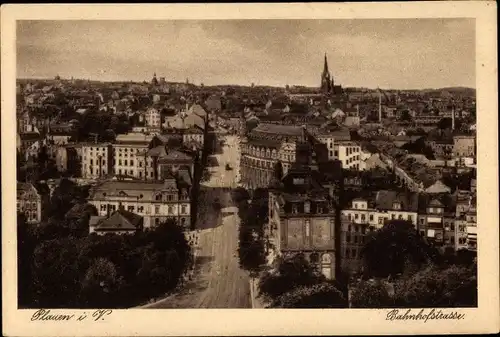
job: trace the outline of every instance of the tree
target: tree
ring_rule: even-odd
[[[388,291],[388,285],[385,281],[381,280],[372,280],[370,281],[362,281],[356,284],[352,285],[351,298],[351,306],[355,308],[389,308],[394,306],[394,300],[391,296]]]
[[[116,301],[115,297],[118,293],[121,287],[122,279],[118,273],[115,264],[105,258],[99,258],[94,260],[86,272],[82,284],[82,293],[83,301],[87,307],[95,307],[100,308],[113,307],[113,305]]]
[[[410,114],[409,110],[406,109],[402,111],[400,119],[403,121],[410,121],[412,120],[412,116]]]
[[[324,276],[319,273],[315,268],[311,266],[302,254],[300,254],[278,259],[277,269],[270,271],[266,271],[261,278],[259,283],[260,295],[271,300],[276,299],[280,296],[299,287],[306,286],[311,286],[320,283],[324,280]]]
[[[324,282],[319,284],[315,284],[311,286],[302,286],[294,289],[280,296],[272,303],[271,307],[280,308],[343,308],[347,307],[347,303],[341,291],[339,291],[332,283]]]
[[[17,243],[18,265],[17,272],[18,270],[18,304],[20,308],[28,306],[33,299],[33,275],[32,270],[34,250],[36,246],[36,239],[33,233],[31,225],[26,223],[26,217],[22,214],[18,214],[17,219]]]
[[[43,242],[34,250],[33,267],[33,281],[36,301],[34,305],[39,307],[54,308],[60,308],[71,307],[79,303],[80,285],[80,270],[76,262],[78,255],[78,241],[68,238],[63,238]]]
[[[444,269],[431,265],[429,265],[413,275],[397,280],[395,284],[395,302],[398,307],[473,307],[477,306],[477,270],[476,266],[466,267],[453,265]]]
[[[436,252],[428,246],[414,228],[412,223],[404,220],[392,220],[387,223],[370,238],[363,248],[362,252],[367,269],[368,276],[383,277],[391,276],[395,277],[404,272],[406,267],[410,264],[420,266],[436,259]]]
[[[234,202],[238,205],[243,202],[247,203],[246,202],[250,199],[250,196],[247,190],[241,187],[237,187],[236,189],[232,190],[232,198]]]
[[[279,181],[281,181],[283,177],[283,167],[281,161],[278,160],[274,166],[274,178],[278,180]]]
[[[83,202],[85,200],[85,196],[81,188],[75,183],[67,179],[61,179],[59,185],[55,188],[50,201],[50,205],[47,209],[48,217],[54,217],[58,219],[63,219],[65,215],[75,204]]]

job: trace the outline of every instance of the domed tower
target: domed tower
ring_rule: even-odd
[[[155,86],[158,85],[158,81],[156,75],[156,74],[155,72],[152,80],[151,82],[152,84],[153,85]]]

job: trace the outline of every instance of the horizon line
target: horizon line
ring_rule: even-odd
[[[477,90],[475,87],[460,85],[452,85],[441,87],[407,88],[390,88],[376,87],[376,88],[352,85],[346,86],[342,86],[342,88],[352,88],[359,89],[378,90],[376,89],[385,90],[408,91],[440,90],[454,88]],[[59,81],[86,81],[104,83],[122,83],[145,84],[144,82],[150,85],[150,81],[144,80],[140,81],[134,80],[108,80],[85,78],[65,78],[61,77]],[[223,83],[206,85],[201,82],[197,84],[190,82],[188,83],[180,81],[167,81],[165,83],[193,85],[191,86],[201,87],[201,83],[205,87],[232,86],[251,87],[252,82],[249,84],[238,84],[232,83],[225,84]],[[309,89],[316,88],[320,88],[320,86],[311,86],[300,84],[289,84],[283,85],[259,84],[253,83],[255,87],[286,88],[287,85],[290,87],[303,87]],[[23,80],[56,81],[55,76],[51,78],[43,77],[30,77],[16,78],[16,81]]]

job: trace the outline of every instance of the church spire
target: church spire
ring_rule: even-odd
[[[324,74],[327,74],[329,72],[328,67],[327,55],[325,51],[324,60],[324,71],[323,69]]]

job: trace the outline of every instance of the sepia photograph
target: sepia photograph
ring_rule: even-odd
[[[4,207],[3,213],[10,212],[9,243],[15,252],[14,274],[17,291],[15,307],[30,311],[27,321],[81,321],[88,315],[95,321],[103,321],[125,309],[140,309],[137,315],[169,313],[165,309],[264,309],[265,317],[280,309],[383,309],[382,321],[466,320],[464,308],[479,309],[478,265],[482,263],[478,252],[493,248],[477,238],[491,225],[499,229],[494,217],[478,225],[478,189],[488,189],[485,166],[498,178],[496,157],[478,160],[485,149],[478,144],[480,117],[496,125],[495,110],[479,110],[478,57],[478,23],[475,17],[223,18],[208,18],[100,19],[15,19],[15,87],[9,128],[16,131],[15,162],[4,162],[13,172],[8,181],[16,197],[16,210]],[[499,203],[481,199],[495,214]],[[498,259],[497,241],[491,256]],[[491,299],[498,302],[498,288]]]

